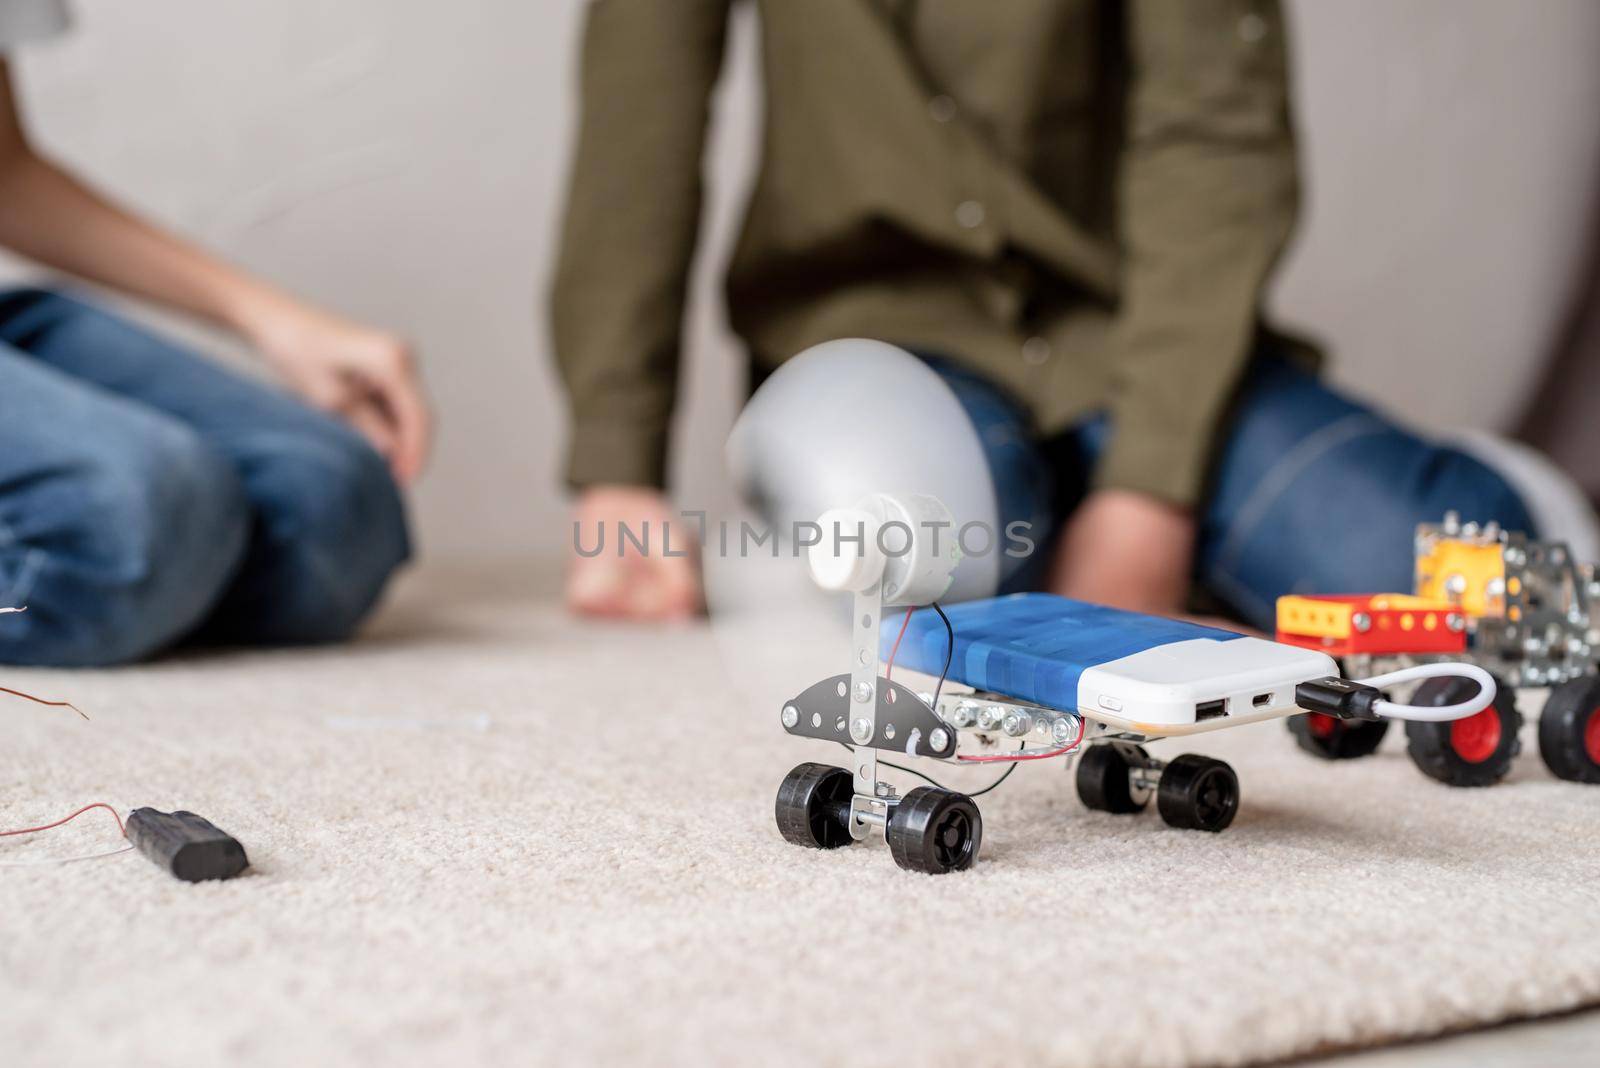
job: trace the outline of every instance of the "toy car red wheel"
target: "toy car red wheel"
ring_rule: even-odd
[[[1371,755],[1378,749],[1389,728],[1388,720],[1371,721],[1355,719],[1345,720],[1319,713],[1308,713],[1287,718],[1286,724],[1300,748],[1320,758],[1332,760],[1355,759]]]
[[[1562,779],[1593,784],[1600,783],[1600,678],[1587,676],[1563,683],[1552,691],[1541,714],[1539,726],[1539,746],[1542,759],[1552,772]]]
[[[1450,723],[1450,746],[1461,759],[1471,764],[1480,764],[1492,758],[1499,747],[1503,734],[1499,713],[1492,706],[1475,715]]]
[[[1493,703],[1482,711],[1464,719],[1444,723],[1407,721],[1408,754],[1423,773],[1448,785],[1470,787],[1491,785],[1506,776],[1520,748],[1518,734],[1523,723],[1512,691],[1497,679],[1497,693]],[[1474,681],[1460,677],[1426,679],[1411,698],[1412,705],[1439,706],[1467,701],[1480,690]]]

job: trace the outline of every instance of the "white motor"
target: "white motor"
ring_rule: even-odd
[[[866,496],[852,506],[827,510],[816,521],[818,540],[808,548],[810,572],[815,582],[826,591],[866,592],[881,580],[883,606],[926,605],[944,596],[951,586],[953,574],[962,557],[952,512],[937,498],[926,494],[878,494]]]

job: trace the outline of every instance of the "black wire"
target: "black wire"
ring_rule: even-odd
[[[933,695],[932,708],[936,716],[940,694],[947,679],[953,659],[954,641],[954,630],[950,620],[938,602],[934,601],[930,604],[943,621],[947,631],[947,651],[945,661]],[[918,777],[939,789],[952,790],[930,776],[915,769],[880,759],[878,764]],[[987,786],[979,790],[965,795],[970,798],[976,798],[997,788],[1018,768],[1018,763],[1012,763],[1002,774]],[[840,741],[841,745],[848,749],[853,748],[847,743]],[[1023,749],[1027,748],[1024,741]]]
[[[948,676],[953,659],[954,639],[954,629],[948,617],[938,602],[934,601],[931,605],[943,621],[947,631],[947,649],[945,661],[932,698],[931,709],[938,717],[939,698]],[[886,766],[916,776],[940,789],[951,789],[931,777],[917,770],[889,762],[880,760]],[[1016,768],[1014,764],[990,785],[975,793],[966,796],[975,797],[994,789]]]
[[[978,791],[967,795],[970,798],[974,798],[995,789],[1005,781],[1021,764],[1014,762],[1009,766],[1004,773],[988,786]]]
[[[907,773],[922,779],[939,789],[956,791],[921,771],[880,759],[879,764],[895,770]],[[970,798],[978,797],[995,789],[1009,777],[1018,767],[1018,763],[1012,763],[1003,773],[987,786],[977,791],[964,795]]]
[[[879,764],[917,777],[940,789],[950,789],[930,776],[918,770],[879,759]]]
[[[917,777],[940,789],[958,792],[919,770],[880,759],[879,764]],[[995,789],[1009,777],[1018,767],[1019,763],[1012,763],[1003,773],[987,786],[979,790],[965,795],[970,798],[978,797]],[[848,749],[854,749],[847,743],[841,741],[837,743]],[[1022,748],[1026,748],[1025,741]]]
[[[934,601],[932,606],[944,623],[947,631],[947,653],[944,665],[933,695],[932,708],[936,716],[939,703],[939,698],[944,684],[947,679],[953,658],[954,640],[954,632],[953,627],[948,617],[938,602]]]

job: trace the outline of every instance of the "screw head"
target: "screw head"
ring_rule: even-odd
[[[1446,624],[1449,630],[1456,632],[1462,632],[1465,628],[1465,620],[1462,615],[1455,613],[1449,613],[1446,618]]]
[[[854,700],[858,703],[866,703],[871,699],[873,690],[870,683],[863,681],[855,684],[853,691]]]
[[[1065,745],[1071,742],[1077,735],[1080,729],[1073,724],[1066,716],[1055,720],[1051,727],[1052,740],[1058,745]]]
[[[799,718],[799,710],[793,705],[785,705],[782,710],[781,719],[783,726],[788,729],[792,729],[798,724]]]
[[[976,723],[977,717],[976,706],[966,701],[957,706],[952,715],[952,722],[959,728],[970,728]]]
[[[933,751],[941,753],[949,748],[951,739],[948,731],[943,728],[935,728],[929,735],[928,744]]]
[[[851,725],[851,736],[856,742],[864,744],[871,740],[873,732],[873,723],[864,717],[855,719]]]
[[[977,721],[979,727],[984,730],[994,730],[1000,726],[1005,716],[1005,710],[998,705],[987,705],[978,712]]]
[[[1365,633],[1371,629],[1372,622],[1371,616],[1364,612],[1357,612],[1352,617],[1351,622],[1354,629],[1360,633]]]
[[[1005,733],[1012,737],[1019,737],[1027,733],[1032,728],[1031,718],[1026,712],[1014,711],[1007,714],[1003,719],[1002,726]]]

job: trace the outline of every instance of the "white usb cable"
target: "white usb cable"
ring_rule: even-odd
[[[1479,684],[1480,691],[1467,700],[1448,705],[1424,706],[1398,703],[1380,699],[1373,702],[1372,711],[1386,718],[1424,722],[1441,722],[1466,718],[1486,709],[1496,699],[1497,687],[1494,676],[1474,664],[1444,662],[1413,666],[1369,678],[1353,680],[1359,684],[1381,689],[1387,686],[1429,678],[1452,677],[1466,678]]]

